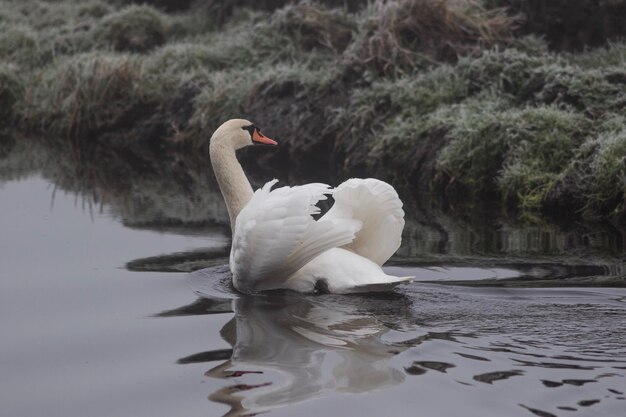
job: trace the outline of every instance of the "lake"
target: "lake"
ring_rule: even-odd
[[[285,292],[246,297],[231,290],[226,263],[230,241],[227,217],[208,165],[172,154],[161,160],[109,157],[98,160],[35,143],[16,141],[0,153],[0,323],[3,333],[1,345],[0,414],[8,416],[248,416],[263,413],[274,416],[365,415],[423,416],[622,416],[626,409],[626,307],[624,231],[607,224],[533,222],[517,223],[493,217],[473,218],[463,214],[427,213],[407,203],[407,225],[402,247],[386,269],[392,274],[416,276],[416,281],[385,294],[309,296]]]

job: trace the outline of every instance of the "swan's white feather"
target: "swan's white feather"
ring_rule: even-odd
[[[277,180],[272,180],[255,192],[252,198],[239,214],[236,220],[231,251],[230,263],[234,285],[237,289],[247,292],[278,288],[284,288],[284,284],[290,276],[326,250],[347,244],[352,241],[361,225],[361,222],[340,215],[324,220],[315,221],[311,215],[319,213],[319,208],[314,205],[319,201],[326,199],[325,195],[333,192],[327,184],[315,183],[292,187],[283,187],[271,190]]]
[[[327,220],[346,218],[353,218],[363,223],[354,240],[342,247],[364,257],[379,265],[383,265],[397,250],[401,243],[401,234],[405,224],[404,217],[403,204],[394,188],[387,183],[373,178],[361,179],[354,178],[346,181],[337,187],[332,195],[336,203],[322,219]]]

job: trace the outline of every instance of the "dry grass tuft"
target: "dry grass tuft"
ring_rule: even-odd
[[[133,56],[97,53],[89,53],[74,56],[43,72],[36,84],[27,95],[22,111],[23,122],[30,126],[76,137],[106,128],[110,129],[120,123],[124,117],[128,123],[138,116],[134,113],[139,105],[148,101],[142,83],[141,65]]]
[[[95,29],[94,36],[97,42],[109,46],[118,51],[141,52],[145,52],[150,50],[165,43],[167,35],[167,17],[151,7],[143,5],[141,6],[130,6],[123,9],[118,12],[110,14],[101,20]]]
[[[308,51],[317,48],[325,48],[337,53],[344,51],[352,39],[352,34],[356,25],[345,12],[339,9],[329,9],[321,5],[307,2],[285,7],[276,13],[273,19],[273,26],[290,37],[299,50]]]
[[[29,27],[23,24],[4,23],[0,23],[0,60],[4,63],[12,63],[17,65],[34,66],[38,64],[39,56],[37,34]]]
[[[361,65],[387,75],[402,75],[424,65],[440,62],[455,62],[459,56],[475,53],[498,44],[510,41],[513,28],[517,21],[516,17],[507,16],[502,9],[484,9],[479,2],[472,0],[447,1],[443,0],[411,0],[383,1],[379,0],[371,6],[359,39],[353,47],[349,56],[351,63]]]

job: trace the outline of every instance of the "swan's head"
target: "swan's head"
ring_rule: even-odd
[[[257,126],[245,119],[231,119],[224,123],[216,130],[211,138],[211,144],[223,143],[231,146],[236,150],[248,146],[257,144],[270,145],[277,145],[277,142],[263,135]]]

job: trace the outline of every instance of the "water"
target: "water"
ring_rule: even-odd
[[[626,300],[623,233],[607,225],[517,225],[499,221],[488,224],[461,221],[455,216],[428,217],[410,210],[403,246],[387,270],[403,275],[417,275],[418,281],[389,294],[346,296],[308,296],[280,292],[254,297],[237,295],[229,286],[229,271],[222,265],[228,252],[229,230],[223,224],[226,216],[206,167],[173,157],[138,174],[125,165],[106,168],[48,149],[17,144],[0,159],[0,370],[0,416],[239,416],[266,413],[275,416],[361,415],[626,416]],[[189,275],[183,272],[209,267]]]

